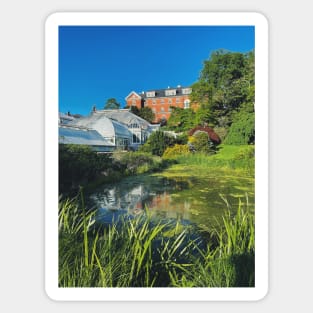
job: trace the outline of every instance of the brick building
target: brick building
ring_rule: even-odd
[[[187,108],[191,107],[190,95],[192,90],[190,87],[184,87],[178,86],[174,88],[169,87],[166,89],[150,90],[145,92],[137,93],[133,91],[125,98],[128,107],[135,106],[139,109],[145,107],[151,108],[155,115],[155,119],[154,122],[158,122],[162,119],[168,120],[171,114],[171,107]]]

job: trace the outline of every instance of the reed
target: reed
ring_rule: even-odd
[[[217,240],[205,242],[200,236],[196,235],[192,227],[181,227],[180,222],[162,221],[157,221],[147,212],[135,217],[125,216],[106,227],[98,227],[95,221],[94,212],[85,209],[83,201],[79,197],[72,200],[60,200],[59,209],[59,287],[221,287],[254,286],[254,223],[253,214],[245,210],[242,204],[234,217],[227,210],[222,222],[212,235]]]

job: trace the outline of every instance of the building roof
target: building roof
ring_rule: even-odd
[[[114,145],[113,143],[108,140],[104,139],[96,130],[92,130],[85,128],[80,128],[60,126],[59,129],[59,143],[68,144],[76,144],[96,146],[102,146],[113,147]]]
[[[59,121],[60,121],[62,120],[67,122],[72,121],[76,118],[70,115],[66,114],[65,114],[61,112],[59,112]]]
[[[70,125],[78,126],[82,126],[87,128],[96,130],[101,135],[105,138],[119,136],[117,137],[130,138],[131,134],[127,127],[121,123],[116,120],[112,120],[103,114],[98,114],[97,111],[92,113],[86,117],[82,117],[70,123]]]
[[[142,97],[137,93],[134,91],[133,91],[129,93],[127,97],[124,98],[127,99],[132,95],[134,94],[135,95],[140,98]]]
[[[140,127],[145,129],[151,126],[149,122],[142,118],[134,114],[128,109],[116,109],[114,110],[103,110],[94,112],[95,115],[103,115],[115,121],[117,121],[123,124],[128,126],[132,124],[136,123],[140,125]]]
[[[180,86],[180,85],[176,87],[170,87],[163,89],[157,89],[149,90],[145,92],[144,91],[140,93],[135,93],[138,95],[143,99],[149,98],[168,97],[174,97],[186,95],[187,94],[183,94],[183,89],[191,89],[191,87],[189,86]],[[176,90],[176,94],[174,95],[167,95],[164,93],[168,90]],[[147,93],[149,92],[155,92],[155,96],[153,97],[147,97]],[[132,92],[126,97],[126,99],[132,94],[136,92]]]

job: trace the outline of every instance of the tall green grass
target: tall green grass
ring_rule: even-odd
[[[182,227],[178,222],[174,223],[169,221],[156,221],[147,213],[134,217],[124,216],[105,228],[95,226],[94,212],[86,210],[78,197],[72,200],[64,200],[59,202],[59,287],[227,287],[254,286],[254,220],[252,214],[244,211],[243,207],[239,205],[237,214],[233,217],[227,210],[223,219],[223,223],[210,235],[211,240],[206,241],[197,234],[192,227]]]
[[[182,155],[177,156],[176,161],[180,164],[187,166],[195,167],[204,169],[208,170],[210,169],[235,170],[243,172],[250,176],[254,176],[255,161],[254,152],[254,146],[250,145],[245,146],[241,146],[221,145],[218,152],[214,155],[209,155],[202,153],[193,153]]]

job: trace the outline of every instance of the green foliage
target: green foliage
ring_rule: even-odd
[[[175,139],[174,137],[167,134],[162,131],[154,131],[149,137],[147,141],[144,145],[139,148],[139,151],[150,153],[154,155],[161,156],[162,156],[167,147],[171,146],[175,143]]]
[[[110,162],[109,157],[104,154],[98,154],[91,150],[90,146],[80,145],[67,145],[59,144],[59,185],[60,191],[68,190],[72,188],[76,189],[80,184],[88,183],[97,177],[102,171],[106,169]]]
[[[209,137],[207,133],[202,131],[198,131],[200,132],[196,132],[193,136],[194,138],[192,142],[192,146],[196,152],[199,152],[208,153],[212,152],[212,148],[210,144],[209,143]]]
[[[232,170],[239,171],[247,177],[254,177],[255,162],[254,151],[254,145],[242,145],[238,146],[234,145],[226,145],[222,144],[214,155],[209,155],[201,152],[182,155],[176,156],[176,161],[178,164],[173,166],[172,169],[174,172],[177,167],[178,172],[182,172],[186,173],[190,171],[194,174],[195,172],[198,175],[202,175],[212,170],[218,169],[227,171]]]
[[[137,106],[130,106],[130,111],[132,113],[138,116],[139,116],[139,113],[140,111]],[[125,107],[128,108],[129,108],[129,107]]]
[[[188,137],[187,133],[181,133],[178,135],[177,136],[175,140],[175,143],[181,145],[186,145],[188,141]]]
[[[177,131],[184,131],[188,130],[192,128],[196,125],[195,116],[195,112],[191,109],[185,109],[174,107],[172,107],[172,110],[171,115],[167,122],[167,129]]]
[[[144,107],[139,109],[135,106],[131,106],[130,109],[131,113],[132,113],[144,119],[150,123],[152,123],[153,122],[155,118],[155,114],[153,113],[152,109],[148,107]],[[128,106],[127,108],[129,108]]]
[[[164,151],[163,157],[164,159],[168,159],[175,158],[180,155],[184,155],[190,153],[190,149],[189,149],[188,145],[175,144],[173,147],[170,147],[166,148],[165,153]]]
[[[192,87],[191,101],[200,104],[200,110],[207,111],[207,117],[204,118],[208,123],[212,123],[221,127],[227,127],[231,124],[236,113],[244,106],[249,105],[253,107],[254,101],[254,51],[245,54],[228,52],[223,50],[219,50],[212,53],[209,60],[205,61],[199,80]],[[199,122],[202,122],[204,117],[200,117]],[[227,123],[225,126],[225,119]]]
[[[156,171],[160,170],[166,166],[167,162],[163,161],[160,157],[151,155],[152,154],[141,152],[131,152],[115,151],[113,155],[103,154],[98,154],[91,150],[88,146],[74,145],[61,145],[59,147],[59,189],[60,193],[76,193],[80,186],[84,186],[86,188],[92,188],[102,183],[106,183],[120,180],[122,177]]]
[[[229,130],[228,134],[224,142],[226,144],[235,145],[239,145],[254,144],[255,140],[255,114],[253,113],[243,112],[239,114],[238,113],[235,120],[231,126]]]
[[[109,98],[106,102],[104,108],[105,109],[119,109],[120,107],[120,102],[119,104],[115,98]]]
[[[94,212],[85,210],[83,201],[79,199],[64,200],[59,203],[59,287],[254,287],[254,255],[255,251],[254,230],[254,216],[240,205],[236,215],[232,216],[229,212],[225,213],[222,224],[209,235],[210,240],[205,243],[194,238],[192,228],[184,226],[178,222],[163,222],[153,223],[150,214],[143,214],[134,217],[126,216],[119,219],[106,228],[98,229],[94,223]]]
[[[205,125],[212,126],[216,124],[216,120],[211,109],[207,108],[206,108],[203,106],[202,105],[195,113],[195,125]]]
[[[151,108],[147,107],[144,107],[139,110],[139,114],[138,114],[140,117],[144,119],[150,123],[152,123],[153,122],[155,118],[155,114],[153,112]]]
[[[227,135],[227,131],[228,132],[226,127],[215,127],[214,130],[214,132],[218,135],[222,142],[223,142]]]
[[[121,168],[124,175],[130,175],[139,174],[156,171],[162,169],[165,165],[165,164],[160,157],[152,155],[148,153],[142,152],[129,152],[115,151],[113,155],[113,164],[117,164]]]

